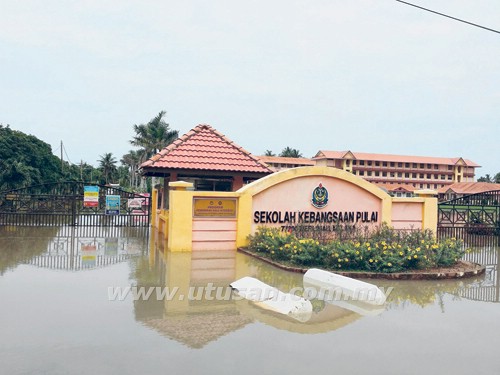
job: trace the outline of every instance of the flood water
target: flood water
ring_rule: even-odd
[[[0,234],[0,374],[324,374],[494,374],[500,371],[500,314],[499,243],[486,243],[475,248],[468,258],[488,265],[486,274],[472,279],[438,281],[371,281],[384,288],[394,287],[383,308],[369,309],[346,303],[340,305],[313,299],[313,313],[305,319],[295,319],[262,309],[247,301],[233,298],[213,298],[213,294],[195,294],[199,287],[213,286],[225,289],[230,282],[245,276],[252,276],[285,292],[302,285],[302,275],[280,270],[245,255],[234,252],[165,253],[156,233],[134,228],[95,229],[2,227]],[[133,294],[112,297],[109,292],[130,286],[176,290],[174,298],[134,298]]]

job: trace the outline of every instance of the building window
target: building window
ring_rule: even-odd
[[[432,167],[432,165],[431,164],[427,164],[427,169],[431,169]]]
[[[395,177],[395,173],[393,172],[391,172],[390,175],[390,177]]]
[[[405,178],[409,178],[410,176],[410,174],[409,173],[405,173]]]
[[[427,174],[427,178],[430,179],[432,178],[432,175],[431,174]]]
[[[362,169],[360,172],[359,170],[359,175],[362,176],[364,176],[364,172]]]
[[[360,165],[364,166],[365,165],[365,161],[363,160],[361,160],[360,163]]]
[[[353,165],[357,165],[357,160],[353,160]]]
[[[387,176],[387,172],[384,171],[382,174],[384,178],[385,177]]]
[[[440,169],[439,168],[439,167],[436,163],[434,166],[435,171],[436,170]]]
[[[387,162],[383,162],[382,166],[383,164],[383,167],[387,167]]]
[[[417,178],[417,174],[416,173],[412,173],[412,176],[413,178]]]
[[[451,171],[453,167],[450,165],[448,165],[448,170]]]
[[[400,172],[399,171],[397,175],[399,176],[397,177],[402,177],[402,173]]]
[[[403,163],[399,162],[398,164],[399,165],[397,166],[401,168],[403,165]]]
[[[375,164],[375,166],[380,166],[380,162],[378,161],[376,161]]]
[[[419,178],[424,178],[424,174],[422,173],[420,173]]]
[[[368,161],[367,164],[368,166],[372,166],[372,161]]]
[[[378,176],[380,175],[379,172],[380,171],[375,171],[375,176],[379,177]]]
[[[395,163],[393,162],[391,162],[390,165],[390,167],[395,167]]]
[[[410,163],[405,163],[405,168],[409,168],[410,167]]]
[[[412,166],[412,168],[417,168],[417,164],[415,163],[413,163]]]
[[[422,162],[420,165],[420,169],[424,169],[425,167],[425,166]]]
[[[372,172],[371,171],[367,171],[367,176],[372,176]]]

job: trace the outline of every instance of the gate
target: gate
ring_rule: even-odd
[[[500,235],[500,190],[481,193],[466,196],[452,200],[439,203],[438,208],[438,229],[450,231],[454,230],[463,231],[470,234]]]
[[[0,192],[0,225],[29,226],[122,226],[147,227],[150,223],[151,200],[148,196],[126,191],[119,188],[96,184],[80,182],[60,182],[42,184],[8,191]]]

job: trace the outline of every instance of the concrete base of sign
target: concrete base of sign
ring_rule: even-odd
[[[381,279],[404,280],[423,280],[446,279],[453,279],[473,277],[481,275],[485,273],[486,267],[479,264],[460,260],[457,264],[448,268],[440,268],[425,270],[414,270],[405,272],[383,273],[356,271],[336,271],[337,274],[353,278],[368,279]],[[306,273],[308,269],[302,267],[285,265],[271,260],[247,250],[243,248],[238,248],[238,251],[263,261],[277,267],[291,272]]]

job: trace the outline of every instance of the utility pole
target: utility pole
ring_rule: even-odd
[[[63,143],[62,139],[60,144],[61,160],[61,172],[63,172]]]

